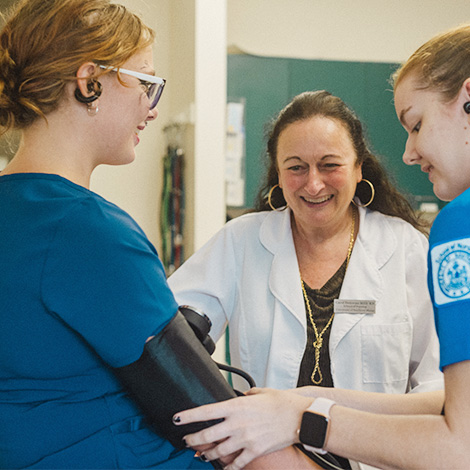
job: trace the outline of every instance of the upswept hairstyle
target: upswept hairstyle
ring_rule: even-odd
[[[64,95],[66,83],[76,80],[76,73],[83,63],[90,61],[105,65],[120,66],[139,50],[153,44],[154,32],[142,22],[140,18],[130,12],[122,5],[112,4],[107,0],[20,0],[11,11],[5,25],[0,32],[0,134],[12,128],[23,129],[27,127],[39,117],[45,118],[47,114],[56,109]]]
[[[267,201],[267,195],[270,189],[278,183],[277,148],[280,134],[291,124],[317,116],[321,116],[336,120],[342,124],[348,132],[354,147],[357,156],[356,165],[362,165],[362,172],[363,178],[368,180],[375,186],[375,196],[373,202],[367,207],[385,214],[402,218],[424,233],[427,233],[428,224],[416,215],[409,202],[392,184],[384,168],[376,157],[370,151],[363,133],[362,125],[359,119],[351,109],[339,98],[326,91],[310,91],[299,94],[283,109],[271,124],[267,142],[267,172],[264,183],[258,193],[255,204],[255,211],[272,210]],[[356,195],[362,202],[368,202],[371,192],[368,184],[357,184]],[[272,194],[271,201],[275,208],[287,205],[281,189],[277,188]]]
[[[443,100],[449,102],[456,97],[463,83],[470,75],[470,24],[465,24],[440,34],[434,37],[417,49],[410,57],[392,76],[392,82],[395,89],[403,79],[411,73],[415,74],[418,89],[432,89],[442,93]]]

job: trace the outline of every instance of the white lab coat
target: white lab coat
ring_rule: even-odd
[[[179,304],[191,305],[204,311],[213,323],[211,335],[216,341],[222,334],[228,321],[229,329],[231,363],[252,375],[258,386],[284,389],[295,388],[307,338],[306,312],[300,282],[299,268],[292,236],[290,209],[282,212],[261,212],[244,215],[228,223],[169,278],[169,283]],[[432,307],[427,287],[427,239],[409,224],[398,218],[361,208],[359,230],[341,290],[340,299],[376,300],[376,314],[335,314],[329,344],[332,376],[335,387],[389,393],[420,392],[443,389],[443,377],[438,368],[439,360],[438,342],[434,324]],[[239,388],[243,381],[235,381],[235,386]]]
[[[280,212],[263,212],[244,215],[228,223],[203,247],[169,278],[169,283],[179,304],[188,304],[203,310],[212,321],[211,335],[216,341],[222,334],[229,321],[231,363],[251,374],[258,386],[284,389],[295,388],[307,338],[306,313],[300,285],[300,275],[291,231],[290,210]],[[379,392],[398,393],[443,389],[442,375],[438,369],[438,342],[434,325],[432,307],[427,288],[427,239],[403,220],[360,208],[360,226],[339,299],[376,300],[376,314],[337,314],[334,319],[329,344],[332,374],[335,387]]]

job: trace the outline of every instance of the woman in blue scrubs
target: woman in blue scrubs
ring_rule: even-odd
[[[0,32],[0,130],[20,129],[23,138],[16,154],[0,176],[0,468],[109,469],[113,468],[204,469],[213,465],[194,458],[195,450],[185,449],[171,422],[171,406],[180,406],[189,396],[231,398],[234,394],[184,319],[167,284],[158,254],[142,230],[128,214],[89,189],[91,173],[100,164],[122,165],[134,161],[140,133],[157,115],[156,107],[166,82],[154,74],[152,45],[155,33],[124,7],[105,0],[21,0]],[[188,347],[191,353],[182,357],[173,341]]]
[[[191,410],[178,414],[181,425],[203,416],[207,419],[226,418],[224,422],[194,435],[186,436],[186,441],[192,445],[229,438],[204,454],[210,459],[241,449],[239,456],[228,468],[238,470],[254,457],[297,442],[320,451],[327,451],[381,468],[408,469],[467,469],[470,461],[470,134],[470,25],[464,25],[435,37],[418,49],[394,76],[395,105],[398,118],[408,134],[403,160],[407,165],[419,165],[428,176],[437,197],[450,203],[437,215],[430,234],[428,264],[428,284],[433,304],[436,327],[440,343],[440,366],[445,376],[445,400],[435,392],[397,396],[311,387],[295,392],[266,390],[253,392],[253,396]]]
[[[161,332],[178,310],[154,247],[130,216],[89,189],[91,172],[100,164],[124,164],[134,161],[139,132],[157,116],[156,104],[165,83],[154,76],[152,46],[154,32],[122,6],[103,0],[31,0],[20,2],[0,34],[0,122],[4,131],[13,128],[22,130],[22,142],[16,155],[0,175],[0,324],[0,468],[204,468],[208,466],[194,457],[194,452],[177,450],[166,440],[156,435],[115,377],[114,370],[140,359],[146,339]],[[123,67],[120,77],[111,69]]]

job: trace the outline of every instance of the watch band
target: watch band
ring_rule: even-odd
[[[318,397],[314,401],[306,411],[321,415],[328,419],[330,417],[329,413],[332,406],[336,404],[334,401],[326,398]],[[322,448],[317,448],[303,444],[302,444],[305,449],[310,452],[313,452],[321,454],[325,454],[328,452]],[[326,444],[326,440],[327,434],[325,438],[324,446]]]

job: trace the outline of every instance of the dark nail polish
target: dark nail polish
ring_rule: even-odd
[[[204,462],[207,462],[208,461],[207,457],[203,454],[201,454],[199,458]]]
[[[173,423],[179,423],[181,420],[182,419],[178,416],[173,416]]]
[[[185,439],[183,437],[182,441],[183,445],[187,448],[189,447]]]

